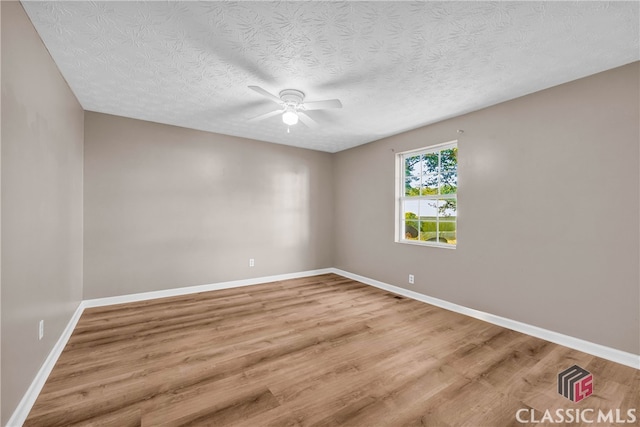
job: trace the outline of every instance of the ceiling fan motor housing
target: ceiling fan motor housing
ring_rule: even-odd
[[[283,89],[279,94],[280,99],[288,105],[292,106],[296,106],[302,103],[304,99],[305,95],[304,93],[298,90],[292,89]]]

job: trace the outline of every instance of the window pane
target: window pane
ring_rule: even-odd
[[[435,173],[423,173],[423,185],[421,191],[421,195],[438,195],[438,174],[434,172]]]
[[[440,159],[441,165],[439,173],[440,183],[440,194],[455,194],[457,191],[457,148],[452,148],[450,149],[442,150],[440,153]]]
[[[437,234],[437,219],[434,217],[423,217],[421,224],[420,240],[425,241],[435,241]]]
[[[409,200],[403,202],[403,211],[402,213],[404,221],[403,223],[404,233],[404,237],[409,240],[417,240],[419,236],[419,231],[420,227],[419,218],[418,211],[419,213],[419,201],[415,200]]]
[[[405,158],[405,170],[404,174],[405,180],[405,196],[414,196],[419,195],[420,191],[421,179],[421,165],[420,161],[421,157],[419,156],[414,156]]]
[[[433,195],[438,194],[438,153],[432,153],[430,154],[426,154],[422,156],[422,186],[421,195]]]
[[[403,215],[406,219],[408,217],[405,215],[411,215],[410,219],[411,218],[418,218],[419,214],[420,205],[420,201],[418,200],[405,199],[403,202]]]
[[[425,241],[432,241],[436,239],[437,235],[438,200],[421,200],[419,214],[421,223],[420,234],[420,240]]]
[[[439,241],[442,243],[446,243],[454,245],[456,244],[456,236],[457,238],[456,229],[456,222],[450,220],[444,219],[439,222]]]
[[[407,220],[404,227],[405,239],[410,240],[418,240],[419,236],[420,222],[416,220],[416,221]]]
[[[438,207],[438,215],[439,219],[438,226],[439,233],[438,234],[438,242],[452,245],[456,243],[456,228],[457,206],[457,200],[453,198],[448,198],[444,199],[439,199],[437,203]]]
[[[438,211],[438,215],[443,219],[450,219],[455,220],[457,213],[457,200],[453,198],[449,198],[447,199],[440,199],[437,201]]]
[[[418,213],[420,217],[431,217],[435,219],[438,214],[438,206],[439,200],[419,200],[419,208]]]

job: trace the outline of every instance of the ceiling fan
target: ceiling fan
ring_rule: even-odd
[[[341,100],[335,99],[319,101],[303,102],[305,95],[302,91],[294,89],[286,89],[281,91],[277,97],[259,86],[247,86],[251,89],[262,95],[268,99],[280,105],[279,109],[260,115],[249,120],[249,122],[259,121],[281,114],[283,122],[289,126],[297,124],[299,120],[312,129],[318,125],[314,120],[305,113],[305,111],[335,108],[342,108]]]

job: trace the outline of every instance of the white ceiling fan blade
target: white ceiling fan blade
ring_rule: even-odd
[[[258,86],[247,86],[251,89],[262,95],[267,98],[276,103],[281,104],[282,100],[278,97],[270,93],[264,89]]]
[[[248,122],[253,122],[263,120],[277,115],[282,113],[284,111],[282,110],[275,110],[270,112],[269,112],[250,119],[249,118]]]
[[[318,123],[310,117],[305,113],[301,111],[297,111],[298,116],[301,122],[311,129],[316,128],[318,127]]]
[[[337,99],[333,99],[329,100],[320,101],[306,102],[301,105],[306,110],[316,110],[323,109],[338,108],[342,108],[342,103]]]

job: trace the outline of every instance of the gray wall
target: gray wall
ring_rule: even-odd
[[[332,158],[329,154],[97,113],[87,112],[85,122],[84,220],[85,224],[84,299],[127,294],[332,267]],[[255,258],[255,268],[248,267],[249,258]]]
[[[336,154],[334,161],[335,223],[335,267],[452,302],[633,353],[640,354],[639,201],[639,63],[634,63],[459,117]],[[458,244],[455,250],[394,243],[394,153],[459,139],[459,191]],[[408,273],[415,274],[416,285],[407,284]]]
[[[83,157],[83,111],[61,75],[19,3],[2,1],[1,5],[2,57],[1,187],[2,225],[1,263],[2,267],[1,313],[2,321],[2,425],[6,423],[77,307],[82,296],[82,179]],[[42,341],[37,340],[38,322],[41,318],[45,321],[45,335]]]

